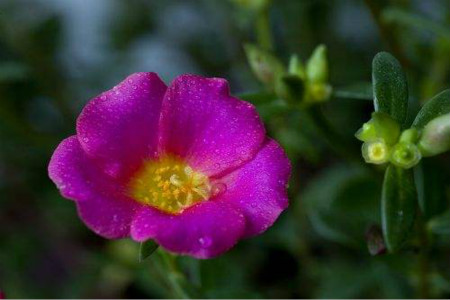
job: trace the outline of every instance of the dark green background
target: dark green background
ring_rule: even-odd
[[[249,69],[242,46],[246,42],[255,42],[252,13],[224,0],[175,1],[103,0],[2,0],[0,4],[0,288],[9,298],[174,297],[158,255],[138,264],[138,245],[129,240],[110,241],[100,238],[86,228],[77,216],[74,204],[62,198],[47,175],[48,160],[59,141],[75,132],[75,119],[88,100],[119,82],[129,74],[138,71],[156,71],[168,83],[179,74],[192,73],[229,79],[233,94],[263,91]],[[383,168],[365,168],[361,157],[352,163],[342,159],[317,135],[317,130],[307,115],[261,99],[256,103],[271,136],[275,137],[286,149],[293,163],[293,174],[290,186],[290,207],[265,234],[239,243],[233,250],[216,259],[200,261],[189,258],[178,259],[196,297],[232,298],[265,297],[272,298],[415,297],[420,271],[415,231],[403,251],[394,255],[369,256],[364,235],[371,225],[378,225]],[[304,60],[319,43],[327,44],[332,85],[336,89],[359,82],[370,82],[372,57],[379,51],[390,51],[400,60],[408,77],[410,93],[410,121],[421,103],[442,90],[450,87],[450,1],[443,1],[275,0],[269,12],[277,55],[286,63],[292,52]],[[371,101],[332,98],[322,109],[329,122],[345,137],[341,145],[358,157],[360,144],[353,136],[362,123],[368,120],[373,109]],[[448,232],[430,235],[429,260],[426,265],[430,296],[450,298],[450,241]],[[425,190],[431,199],[425,215],[430,219],[448,210],[449,197],[450,157],[446,154],[425,161],[424,167],[428,175]],[[379,17],[374,19],[369,8]]]

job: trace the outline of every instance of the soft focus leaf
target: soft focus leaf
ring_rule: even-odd
[[[408,88],[405,75],[400,64],[396,58],[387,52],[380,52],[374,57],[372,64],[372,75],[375,111],[383,112],[388,114],[401,125],[405,122],[407,116],[408,102]]]
[[[450,39],[450,30],[447,26],[437,23],[430,19],[403,9],[393,8],[386,8],[382,13],[382,17],[384,22],[391,23],[396,23],[413,28],[421,29],[430,31],[434,33]]]
[[[373,91],[372,84],[369,82],[360,82],[362,83],[352,84],[352,85],[334,89],[333,92],[332,96],[339,98],[347,99],[362,100],[372,101],[373,99]]]
[[[0,83],[14,81],[18,81],[26,79],[29,74],[29,70],[26,65],[20,63],[14,62],[1,62],[0,65]]]
[[[159,246],[157,243],[152,240],[147,240],[149,241],[143,242],[140,244],[139,255],[139,261],[141,262],[145,260],[147,258],[152,255]]]
[[[329,170],[322,174],[311,183],[305,191],[301,198],[304,203],[313,226],[319,234],[328,239],[345,244],[363,247],[365,246],[365,233],[370,224],[377,223],[379,216],[378,203],[380,195],[379,187],[379,183],[363,171],[358,169],[340,166]],[[341,217],[345,214],[345,218]]]
[[[255,45],[251,44],[246,44],[244,47],[248,62],[253,72],[258,79],[269,87],[273,88],[278,78],[286,72],[285,68],[281,61],[275,56],[271,53]]]
[[[445,193],[445,187],[448,182],[448,174],[443,166],[434,158],[430,158],[424,159],[414,169],[414,175],[418,196],[419,206],[424,216],[428,219],[442,212],[449,205]]]
[[[413,226],[416,212],[417,198],[417,194],[414,182],[413,171],[400,168],[390,165],[386,171],[383,185],[381,206],[382,220],[382,225],[385,242],[387,247],[390,252],[395,252],[399,250],[406,240]]]
[[[422,108],[417,115],[413,123],[414,127],[421,129],[432,120],[440,116],[445,114],[450,113],[450,88],[440,93],[429,100],[424,104]]]
[[[449,210],[444,213],[431,219],[428,223],[427,225],[429,230],[434,233],[437,234],[447,235],[450,234],[450,210]]]

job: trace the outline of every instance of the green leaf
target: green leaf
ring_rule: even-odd
[[[310,183],[301,196],[303,203],[313,227],[322,236],[330,240],[347,245],[358,246],[362,248],[366,246],[365,235],[366,229],[372,224],[379,222],[379,213],[380,183],[363,170],[344,166],[340,166],[330,169],[322,173]]]
[[[416,14],[414,14],[406,10],[395,8],[385,8],[382,13],[382,20],[387,23],[395,23],[403,25],[412,28],[429,31],[446,38],[450,38],[450,30],[444,23],[440,24],[431,20],[430,18]]]
[[[372,65],[372,75],[375,111],[383,112],[388,114],[401,125],[405,122],[407,116],[408,102],[408,90],[406,77],[398,60],[390,54],[386,52],[380,52],[374,57]]]
[[[427,225],[429,230],[434,233],[437,234],[441,234],[446,235],[450,234],[450,210],[448,210],[448,211],[440,215],[435,217],[429,221]]]
[[[406,240],[414,222],[417,202],[417,194],[412,170],[407,170],[390,165],[386,171],[383,185],[381,207],[383,233],[387,248],[390,252],[394,252],[398,251]]]
[[[450,113],[450,89],[447,89],[426,102],[421,109],[417,115],[413,123],[413,127],[421,129],[426,125],[432,120],[440,116],[445,114]]]
[[[335,89],[333,92],[332,96],[336,98],[347,99],[372,101],[374,97],[373,96],[373,91],[372,84],[369,82],[361,82],[359,83],[353,84],[349,86],[344,87]]]
[[[143,242],[140,244],[139,257],[139,261],[141,262],[145,260],[147,258],[152,255],[159,246],[157,243],[152,240],[147,240],[149,241]]]
[[[449,175],[441,161],[435,158],[429,158],[421,161],[414,169],[414,174],[418,197],[419,206],[425,218],[428,219],[439,214],[447,208],[446,187],[448,181],[447,179]]]

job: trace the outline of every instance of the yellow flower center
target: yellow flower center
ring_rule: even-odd
[[[376,141],[363,143],[362,152],[364,158],[366,162],[376,164],[382,164],[387,162],[389,158],[389,150],[390,150],[384,141],[385,140],[378,140]]]
[[[199,202],[208,200],[211,194],[211,186],[208,177],[201,173],[195,171],[188,165],[179,158],[172,156],[165,156],[156,161],[146,161],[141,168],[129,183],[131,197],[140,202],[154,207],[167,213],[176,214],[180,213],[185,209]]]

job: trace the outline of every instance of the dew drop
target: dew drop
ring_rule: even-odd
[[[214,183],[211,189],[212,195],[214,197],[224,193],[227,189],[227,188],[226,184],[219,182],[218,183]]]
[[[210,237],[206,236],[199,238],[198,242],[200,243],[201,247],[206,248],[210,247],[212,244],[212,239]]]

